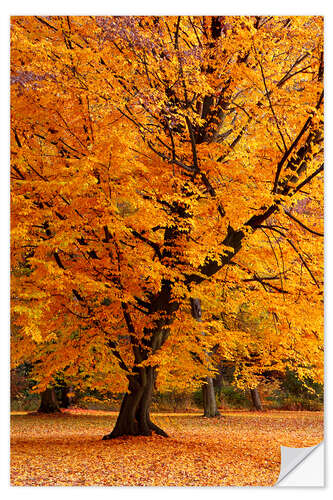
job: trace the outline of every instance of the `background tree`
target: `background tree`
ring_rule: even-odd
[[[258,411],[262,411],[263,409],[261,400],[258,388],[252,388],[254,389],[250,389],[251,396],[253,404],[254,409],[255,409]]]
[[[41,393],[41,399],[40,408],[39,406],[38,412],[43,413],[53,413],[60,412],[60,408],[59,403],[57,400],[56,393],[54,388],[53,386],[47,388],[43,391]]]

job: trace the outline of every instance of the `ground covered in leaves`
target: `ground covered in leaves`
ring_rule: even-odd
[[[112,429],[117,414],[104,412],[73,410],[55,416],[24,414],[16,414],[11,416],[11,485],[16,486],[246,486],[272,486],[278,478],[280,466],[280,445],[295,447],[313,446],[323,440],[323,412],[265,412],[260,414],[253,412],[225,412],[220,419],[205,419],[196,414],[155,414],[152,419],[170,434],[168,439],[156,436],[120,438],[102,442],[101,437]]]

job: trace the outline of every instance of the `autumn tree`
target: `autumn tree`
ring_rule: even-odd
[[[323,20],[319,17],[58,17],[12,17],[11,84],[12,266],[25,259],[32,272],[12,282],[12,305],[23,333],[16,340],[14,363],[31,347],[44,354],[35,375],[40,388],[45,388],[55,371],[66,370],[69,376],[80,374],[81,380],[92,380],[96,388],[108,387],[125,394],[114,430],[105,439],[125,434],[166,434],[150,420],[150,403],[154,386],[172,383],[197,386],[214,371],[210,353],[218,343],[225,359],[252,358],[239,365],[239,380],[250,384],[258,370],[294,368],[301,378],[310,373],[316,380],[322,376],[322,276],[323,92]],[[267,310],[270,318],[257,339],[240,329],[225,329],[220,313],[233,317],[245,301],[254,311]],[[192,300],[201,301],[201,322],[193,317]]]
[[[254,409],[258,411],[262,411],[263,409],[261,400],[258,388],[252,388],[254,389],[250,389],[250,392],[253,405]]]

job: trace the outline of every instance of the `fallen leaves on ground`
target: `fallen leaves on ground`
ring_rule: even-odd
[[[154,435],[150,437],[124,437],[109,441],[101,441],[102,436],[111,430],[115,421],[116,413],[87,411],[69,411],[55,416],[30,414],[12,415],[11,432],[12,437],[11,452],[11,485],[16,486],[253,486],[272,486],[278,478],[280,466],[280,445],[295,447],[313,446],[323,440],[323,412],[318,412],[226,412],[221,418],[207,419],[195,414],[155,414],[152,419],[170,435],[167,439]]]

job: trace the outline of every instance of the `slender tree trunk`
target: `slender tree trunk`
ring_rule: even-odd
[[[217,394],[220,398],[222,393],[222,388],[224,384],[223,373],[223,367],[222,362],[218,367],[217,365],[218,371],[218,373],[214,375],[213,383],[216,395]]]
[[[216,399],[212,377],[206,377],[206,383],[202,387],[203,397],[204,413],[204,417],[216,417],[220,415],[220,414],[217,408]]]
[[[262,411],[263,409],[259,392],[257,388],[253,388],[255,389],[250,389],[251,396],[254,408],[258,411]]]
[[[40,406],[38,410],[38,412],[43,413],[51,413],[60,412],[59,406],[58,403],[56,396],[54,387],[50,388],[48,388],[44,391],[41,394],[41,401]]]
[[[205,382],[202,387],[203,396],[204,416],[207,417],[215,417],[220,415],[217,409],[216,399],[212,377],[207,376]],[[201,321],[202,312],[201,311],[201,304],[200,299],[192,298],[191,301],[192,315],[197,321]],[[207,357],[209,357],[209,353],[207,353]]]
[[[124,396],[115,426],[112,432],[104,436],[102,440],[109,440],[124,435],[131,435],[135,436],[139,435],[150,436],[154,432],[162,436],[167,437],[166,433],[151,421],[150,416],[150,409],[155,378],[155,370],[153,367],[139,368],[137,375],[128,377],[129,381],[128,391]]]

